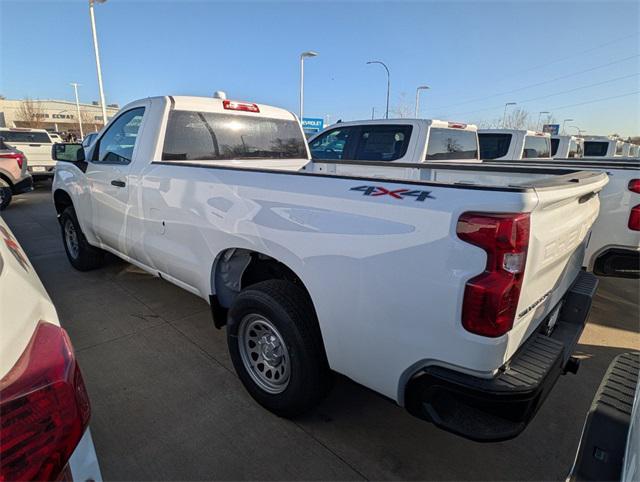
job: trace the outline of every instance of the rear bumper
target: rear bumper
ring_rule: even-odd
[[[28,169],[29,173],[35,178],[44,177],[50,177],[54,176],[55,170],[55,165],[41,165],[34,163],[33,165],[29,164]]]
[[[33,178],[28,174],[25,178],[14,184],[13,189],[13,194],[16,195],[32,191],[33,189]]]
[[[607,276],[640,279],[640,250],[635,249],[615,248],[610,248],[599,255],[595,261],[593,269],[594,273],[601,276]]]
[[[577,361],[571,357],[585,324],[598,283],[597,278],[589,273],[581,272],[565,297],[560,315],[551,335],[545,335],[546,323],[524,343],[508,363],[504,365],[498,375],[491,379],[479,378],[447,368],[434,366],[426,368],[412,378],[407,386],[405,398],[407,410],[414,415],[431,422],[443,429],[473,440],[487,442],[511,439],[521,433],[535,415],[560,375],[570,371],[576,373],[578,366]]]
[[[640,368],[640,354],[636,352],[619,354],[610,365],[597,391],[587,417],[576,458],[569,479],[573,481],[600,480],[622,480],[623,465],[632,418],[632,412]]]

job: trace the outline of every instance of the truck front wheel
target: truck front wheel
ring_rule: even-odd
[[[80,227],[73,207],[67,207],[60,216],[60,222],[64,247],[68,258],[73,267],[81,271],[88,271],[100,267],[103,263],[104,253],[101,249],[91,246],[87,241]]]
[[[331,376],[314,310],[308,295],[300,288],[291,282],[282,280],[269,280],[249,286],[239,294],[229,311],[227,330],[227,341],[232,361],[239,377],[247,390],[258,403],[279,416],[292,417],[308,410],[317,404],[329,389]]]

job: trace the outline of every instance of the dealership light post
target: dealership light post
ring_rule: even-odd
[[[566,133],[565,128],[566,122],[570,121],[574,121],[574,119],[564,119],[563,121],[562,130],[562,134],[564,134]]]
[[[390,86],[390,72],[387,66],[384,62],[375,60],[377,61],[369,61],[368,60],[367,65],[372,64],[378,64],[382,65],[385,69],[387,74],[387,86],[386,103],[386,107],[385,118],[388,119],[389,112],[389,108]]]
[[[81,116],[79,103],[78,88],[79,84],[75,82],[70,83],[70,85],[74,87],[75,97],[76,107],[79,125],[80,134],[80,138],[83,139],[84,138],[83,131],[82,121]]]
[[[306,51],[300,54],[300,122],[303,123],[304,99],[304,58],[310,58],[315,57],[319,54],[313,51]]]
[[[536,125],[536,129],[540,128],[540,129],[542,128],[541,123],[541,118],[543,114],[545,114],[549,115],[551,113],[547,111],[540,111],[539,114],[538,120]]]
[[[419,99],[420,91],[422,90],[426,90],[430,89],[430,87],[425,85],[417,87],[416,92],[415,111],[415,118],[418,118],[419,114]]]
[[[505,128],[506,120],[506,115],[508,106],[511,106],[516,105],[516,102],[507,102],[509,103],[505,103],[503,116],[502,127],[503,128]]]
[[[99,90],[101,109],[102,107],[103,125],[106,125],[107,121],[107,116],[104,92],[102,78],[98,42],[96,30],[94,10],[94,0],[93,0],[89,0],[89,7],[93,41],[95,56],[97,72]],[[107,0],[95,0],[99,3],[103,3]]]

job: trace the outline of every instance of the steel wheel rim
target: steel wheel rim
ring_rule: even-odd
[[[67,220],[64,227],[65,239],[65,243],[70,254],[75,260],[79,254],[79,246],[77,233],[75,227],[71,221]]]
[[[283,392],[289,384],[291,369],[290,357],[285,342],[276,327],[267,319],[261,315],[255,314],[249,314],[242,319],[239,327],[238,346],[243,364],[253,381],[264,391],[271,394],[278,394]]]

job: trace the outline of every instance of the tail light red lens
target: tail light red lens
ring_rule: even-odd
[[[0,154],[0,158],[7,159],[15,159],[20,169],[22,169],[25,158],[23,154],[21,153],[10,153],[6,154]]]
[[[465,289],[462,311],[462,323],[465,329],[472,333],[489,337],[498,337],[508,332],[513,326],[522,285],[528,249],[530,229],[530,218],[528,213],[498,214],[474,213],[463,213],[457,223],[457,234],[460,239],[483,249],[487,254],[487,261],[485,271],[467,282]]]
[[[640,205],[635,205],[631,210],[628,223],[628,229],[635,231],[640,231]]]
[[[223,108],[227,110],[234,110],[258,113],[260,112],[258,105],[251,103],[247,103],[228,100],[223,100]]]
[[[628,185],[628,190],[631,191],[635,193],[640,193],[640,179],[631,179]]]
[[[41,321],[25,350],[9,373],[0,380],[0,481],[25,480],[54,480],[64,468],[87,427],[90,415],[89,400],[81,374],[76,362],[70,341],[65,331],[58,326]]]

